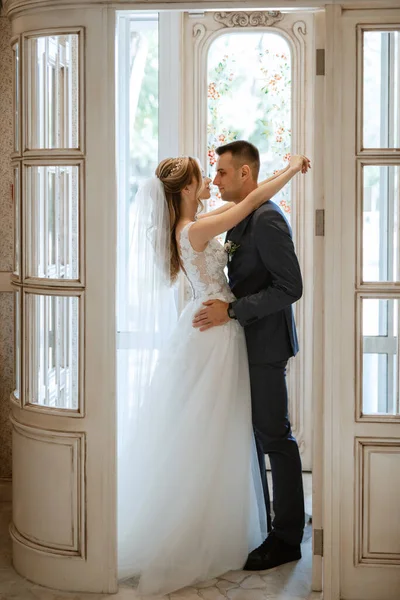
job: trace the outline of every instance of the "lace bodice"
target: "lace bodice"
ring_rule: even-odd
[[[223,247],[216,239],[212,239],[207,245],[204,251],[200,252],[195,251],[192,247],[189,240],[189,230],[193,223],[189,223],[182,229],[180,238],[181,256],[186,276],[191,286],[193,294],[193,299],[204,298],[204,297],[221,299],[228,302],[234,301],[234,297],[229,287],[224,270],[226,266],[228,256]]]

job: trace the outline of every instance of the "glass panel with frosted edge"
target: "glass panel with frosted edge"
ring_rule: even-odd
[[[399,96],[400,82],[400,31],[363,31],[363,148],[400,148],[400,100]]]
[[[21,329],[21,292],[16,290],[15,295],[15,393],[15,397],[20,398],[21,382],[21,338],[22,334]]]
[[[207,171],[210,177],[214,177],[217,158],[215,150],[219,146],[238,139],[247,140],[259,148],[261,161],[260,182],[286,166],[290,158],[292,130],[291,100],[292,94],[292,61],[290,48],[286,40],[280,35],[269,32],[235,32],[222,35],[215,40],[210,47],[208,55],[208,159]],[[291,188],[288,184],[274,199],[279,205],[289,220],[291,215]],[[208,203],[211,210],[222,203],[217,189]]]
[[[148,20],[144,18],[137,21],[133,18],[130,22],[130,55],[131,59],[129,73],[129,104],[126,108],[129,114],[129,184],[129,192],[131,208],[140,182],[153,175],[158,162],[158,137],[159,121],[158,116],[159,94],[159,34],[158,19],[155,15]]]
[[[117,380],[119,441],[123,449],[127,414],[131,420],[142,398],[143,382],[148,379],[157,356],[157,350],[146,348],[147,340],[143,334],[143,324],[138,322],[138,302],[141,292],[143,269],[137,268],[141,263],[141,248],[134,245],[134,226],[138,215],[135,197],[140,182],[153,176],[159,160],[159,29],[158,13],[143,14],[120,11],[117,21],[116,122],[118,196],[117,328]],[[165,302],[165,311],[167,320],[169,301]],[[153,334],[149,331],[149,341]],[[134,246],[138,252],[131,251]]]
[[[79,166],[67,166],[54,165],[50,166],[26,166],[26,196],[27,218],[26,224],[27,236],[27,272],[25,276],[51,279],[72,280],[79,280]]]
[[[27,315],[27,348],[29,348],[28,359],[28,392],[27,403],[56,409],[79,410],[79,354],[80,350],[79,339],[79,298],[51,295],[42,295],[30,293],[26,293]]]
[[[117,325],[119,331],[134,331],[137,326],[137,313],[138,291],[141,285],[140,277],[132,266],[137,257],[132,257],[131,250],[135,222],[137,217],[136,193],[141,182],[153,176],[158,163],[159,103],[159,31],[158,14],[132,15],[119,15],[117,35],[117,48],[118,76],[116,81],[117,93],[117,136],[118,216],[118,298]]]
[[[363,259],[362,272],[363,282],[382,282],[399,281],[399,266],[398,262],[399,246],[399,225],[400,169],[399,165],[381,166],[369,165],[363,167],[363,234],[362,253]]]
[[[20,168],[18,164],[13,167],[13,191],[14,213],[14,272],[18,277],[20,274],[21,246],[21,226],[20,203],[21,199],[20,192]]]
[[[363,298],[362,303],[363,377],[362,410],[364,415],[382,415],[399,414],[398,405],[398,362],[397,358],[398,350],[398,299]]]
[[[19,111],[20,89],[20,73],[19,50],[19,43],[15,43],[13,46],[14,72],[14,137],[14,151],[19,153],[20,147],[20,116]]]
[[[28,132],[27,149],[55,149],[59,148],[74,149],[79,148],[79,34],[73,34],[31,37],[26,39],[26,51],[25,55],[27,78],[27,116]]]

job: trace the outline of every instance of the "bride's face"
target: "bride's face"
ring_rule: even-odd
[[[210,183],[211,185],[211,178],[204,176],[203,179],[203,183],[199,196],[199,200],[206,200],[210,198],[211,196]]]

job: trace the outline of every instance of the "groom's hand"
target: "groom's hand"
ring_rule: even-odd
[[[216,299],[203,302],[203,306],[208,307],[198,311],[195,315],[193,321],[193,328],[199,328],[201,332],[216,326],[223,325],[230,320],[227,312],[229,303]]]

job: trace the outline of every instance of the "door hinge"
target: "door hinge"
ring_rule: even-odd
[[[323,209],[316,209],[315,214],[315,235],[318,236],[324,236],[325,234],[325,210]]]
[[[316,556],[323,556],[323,529],[314,529],[313,532],[313,554]]]
[[[325,74],[325,49],[317,49],[316,52],[316,75],[324,76]]]

